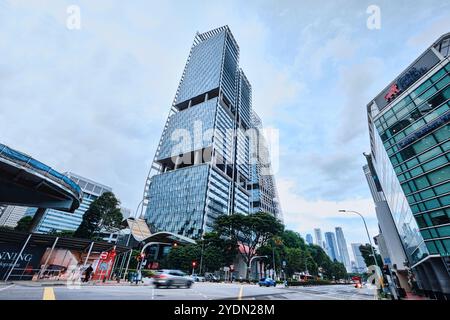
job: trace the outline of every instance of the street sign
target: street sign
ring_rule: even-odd
[[[282,263],[283,267],[287,266],[286,265],[286,261],[283,260]]]
[[[106,260],[108,256],[108,252],[102,252],[100,255],[100,259],[105,260]]]
[[[108,263],[104,262],[102,262],[99,267],[100,270],[102,271],[106,271],[108,268]]]

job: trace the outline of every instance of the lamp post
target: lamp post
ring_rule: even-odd
[[[136,209],[136,210],[135,214],[133,218],[133,222],[131,226],[129,226],[130,230],[130,231],[126,245],[127,247],[129,244],[132,233],[132,230],[134,226],[136,218],[139,208],[141,205],[142,203],[143,205],[144,197],[139,203]]]
[[[365,219],[362,214],[356,211],[346,210],[339,210],[339,212],[345,212],[354,213],[358,215],[362,218],[366,231],[371,249],[373,258],[376,266],[379,268],[380,268],[377,261],[371,239],[368,229]]]

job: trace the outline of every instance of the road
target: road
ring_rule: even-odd
[[[37,286],[28,286],[19,283],[12,285],[0,285],[0,300],[126,300],[250,300],[374,300],[374,289],[357,289],[350,285],[337,285],[306,287],[294,287],[286,288],[282,286],[267,288],[254,285],[243,285],[236,283],[196,283],[191,289],[179,288],[162,288],[156,289],[152,286],[146,285],[119,285],[70,287],[64,286],[45,287]]]

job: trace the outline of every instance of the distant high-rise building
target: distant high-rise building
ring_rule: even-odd
[[[341,227],[336,227],[335,230],[336,237],[338,250],[339,252],[340,262],[342,262],[346,268],[347,272],[351,272],[351,265],[347,246],[343,231]]]
[[[351,245],[354,257],[355,257],[355,264],[357,269],[359,273],[363,273],[367,271],[367,267],[364,261],[363,257],[359,248],[362,244],[360,243],[352,243]]]
[[[189,55],[147,179],[144,194],[144,218],[152,229],[172,232],[193,238],[200,238],[204,232],[211,230],[217,217],[221,215],[237,213],[247,214],[257,211],[265,211],[281,219],[281,213],[274,180],[270,168],[270,163],[263,163],[268,160],[265,143],[253,144],[249,131],[260,138],[260,121],[252,107],[252,87],[239,64],[239,46],[227,25],[204,33],[197,33]]]
[[[335,235],[333,232],[325,232],[325,239],[327,252],[331,260],[333,261],[335,260],[340,261],[339,254],[339,250],[338,252],[337,245]]]
[[[313,238],[311,234],[306,234],[306,239],[305,239],[307,243],[311,245],[312,243],[313,245]]]
[[[51,209],[46,210],[36,229],[36,233],[48,233],[54,231],[60,232],[61,231],[75,231],[81,223],[84,214],[87,210],[92,202],[105,192],[110,192],[113,190],[109,187],[72,173],[69,172],[64,174],[66,175],[81,187],[83,194],[82,202],[79,207],[74,213],[70,213]]]
[[[314,236],[315,244],[321,247],[322,248],[324,248],[323,242],[321,229],[319,228],[315,228],[314,231]]]
[[[27,207],[15,206],[10,205],[8,206],[3,206],[3,211],[0,207],[0,226],[16,227],[18,221],[24,216],[27,209]]]

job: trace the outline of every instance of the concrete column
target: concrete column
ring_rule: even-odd
[[[46,210],[46,208],[38,208],[38,209],[32,219],[31,224],[29,230],[30,233],[36,232],[37,230],[37,228]]]

